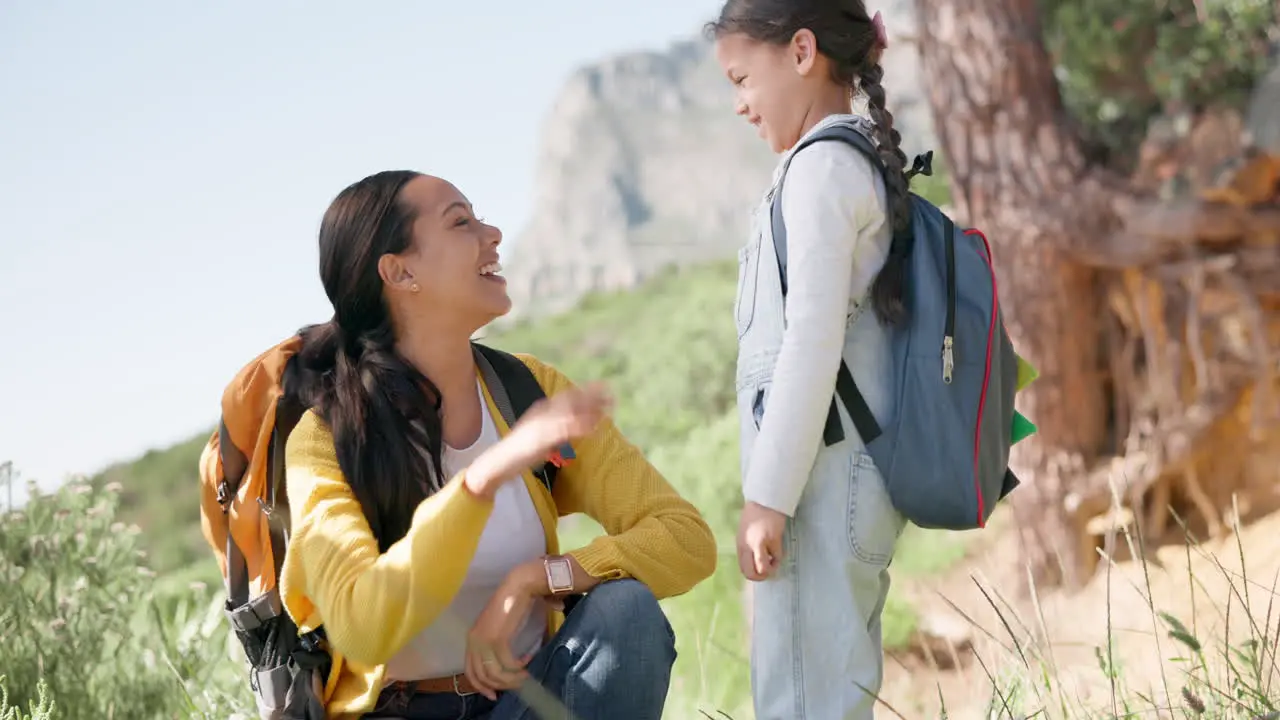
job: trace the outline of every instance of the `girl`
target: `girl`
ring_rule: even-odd
[[[822,440],[842,356],[873,413],[882,423],[894,410],[885,324],[902,321],[902,248],[890,240],[908,228],[910,208],[904,156],[885,101],[879,57],[887,42],[882,21],[856,0],[727,0],[717,21],[710,24],[718,61],[736,90],[736,112],[751,123],[788,168],[780,202],[788,231],[785,312],[778,263],[772,240],[770,202],[781,172],[756,214],[756,230],[740,255],[740,278],[735,309],[739,341],[737,391],[742,424],[743,508],[737,540],[740,569],[754,584],[751,668],[757,719],[871,719],[882,676],[880,616],[889,586],[888,567],[905,520],[891,505],[881,477],[841,404],[837,406],[845,440],[828,446]],[[853,147],[834,141],[816,143],[789,157],[800,140],[834,123],[849,123],[874,138],[888,172],[883,175]],[[851,113],[855,89],[867,96],[869,119]]]
[[[331,321],[304,329],[288,385],[309,408],[288,437],[285,459],[292,532],[280,575],[283,604],[303,633],[324,626],[333,660],[323,694],[328,718],[391,717],[412,720],[530,718],[529,705],[547,704],[582,720],[620,717],[659,720],[675,655],[674,636],[657,599],[686,592],[714,570],[715,539],[697,510],[679,495],[607,418],[607,397],[593,388],[579,389],[548,364],[520,355],[547,395],[508,429],[478,372],[469,338],[512,306],[497,262],[501,231],[477,218],[468,199],[446,180],[410,172],[383,172],[343,189],[324,216],[319,235],[321,281],[335,311]],[[577,511],[595,518],[609,534],[561,555],[555,531],[557,517]],[[551,493],[529,471],[568,439],[577,457],[562,468]],[[584,594],[565,618],[564,598]]]

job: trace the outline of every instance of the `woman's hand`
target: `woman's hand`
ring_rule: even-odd
[[[495,700],[499,691],[517,688],[529,676],[525,668],[532,655],[517,658],[512,654],[511,641],[532,611],[539,611],[545,589],[540,589],[528,566],[519,566],[511,572],[493,595],[468,633],[465,674],[480,693],[491,700]]]
[[[506,436],[476,459],[468,470],[466,482],[468,489],[478,496],[489,500],[502,484],[518,476],[525,470],[547,459],[551,452],[565,442],[578,439],[591,433],[612,407],[612,399],[601,384],[594,384],[579,388],[570,388],[535,403],[525,412]]]

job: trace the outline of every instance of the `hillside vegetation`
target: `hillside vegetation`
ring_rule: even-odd
[[[172,571],[210,560],[212,556],[200,530],[199,514],[200,492],[198,473],[198,459],[211,431],[198,435],[166,449],[150,451],[130,462],[114,465],[92,477],[91,482],[96,488],[118,482],[121,488],[119,502],[121,520],[143,527],[145,541],[150,553],[152,567],[160,571]],[[209,412],[217,413],[216,407]]]

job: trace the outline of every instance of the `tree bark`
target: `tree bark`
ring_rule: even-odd
[[[1041,371],[1040,378],[1019,395],[1019,409],[1039,426],[1038,434],[1016,446],[1011,464],[1024,483],[1009,499],[1036,583],[1080,585],[1090,566],[1077,520],[1063,503],[1068,491],[1106,447],[1109,407],[1103,379],[1103,308],[1093,268],[1075,259],[1098,251],[1117,226],[1115,180],[1086,164],[1079,139],[1070,131],[1050,59],[1046,53],[1035,0],[916,0],[921,61],[938,136],[950,175],[956,220],[985,232],[993,246],[1003,316],[1017,350]]]

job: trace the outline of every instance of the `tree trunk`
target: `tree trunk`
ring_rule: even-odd
[[[1070,131],[1050,60],[1045,50],[1035,0],[916,0],[921,62],[941,148],[950,174],[956,220],[985,232],[993,246],[1004,318],[1017,350],[1041,371],[1040,379],[1019,395],[1019,409],[1037,424],[1040,433],[1016,446],[1012,465],[1024,483],[1009,499],[1036,583],[1075,586],[1085,579],[1092,549],[1081,546],[1079,523],[1063,502],[1068,491],[1106,446],[1109,409],[1103,371],[1103,306],[1096,285],[1096,271],[1073,259],[1106,239],[1117,223],[1107,176],[1086,166],[1079,139]]]

